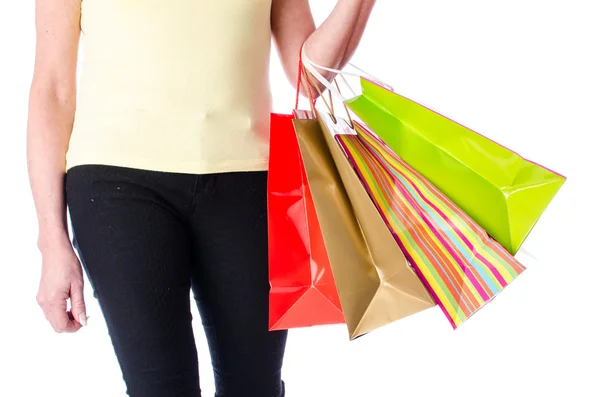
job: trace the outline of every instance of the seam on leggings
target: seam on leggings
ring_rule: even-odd
[[[196,205],[197,201],[197,190],[199,182],[200,176],[201,175],[196,175],[194,179],[194,182],[191,195],[188,204],[189,205],[188,212],[189,219],[191,220],[195,212]]]

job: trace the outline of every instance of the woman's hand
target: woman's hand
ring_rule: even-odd
[[[82,267],[72,247],[69,243],[60,247],[54,247],[42,252],[42,273],[37,300],[46,317],[56,332],[63,333],[70,333],[78,331],[81,327],[87,325],[87,319],[84,298],[84,285]],[[71,309],[67,311],[67,299],[71,304]]]

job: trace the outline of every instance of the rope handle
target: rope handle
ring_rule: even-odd
[[[299,60],[298,65],[297,79],[296,94],[296,99],[294,109],[298,109],[299,104],[300,94],[303,77],[306,78],[307,74],[303,64],[302,55],[302,50],[303,46],[302,45],[300,52]],[[307,90],[307,94],[311,103],[311,107],[314,107],[316,103],[316,100],[312,98],[312,93],[305,85],[305,90]]]
[[[354,73],[326,67],[318,64],[311,60],[306,54],[304,46],[301,47],[301,59],[300,61],[304,68],[317,79],[320,83],[334,94],[343,102],[350,98],[345,98],[341,92],[337,83],[334,87],[318,70],[328,71],[334,73],[341,78],[350,91],[354,96],[358,96],[356,94],[344,76],[349,76],[369,79],[386,88],[393,91],[393,88],[388,84],[350,63],[348,65],[360,72],[358,73]]]

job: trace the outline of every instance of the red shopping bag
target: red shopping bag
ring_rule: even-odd
[[[291,115],[271,114],[270,150],[268,178],[269,277],[271,286],[269,308],[269,330],[286,329],[328,324],[337,324],[345,322],[335,283],[309,187]]]

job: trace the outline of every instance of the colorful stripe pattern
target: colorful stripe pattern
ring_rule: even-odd
[[[336,135],[336,139],[345,152],[369,194],[407,258],[437,301],[454,328],[458,326],[494,297],[507,285],[526,269],[497,242],[490,238],[486,232],[423,177],[401,159],[381,140],[363,125],[357,125],[357,135]]]

